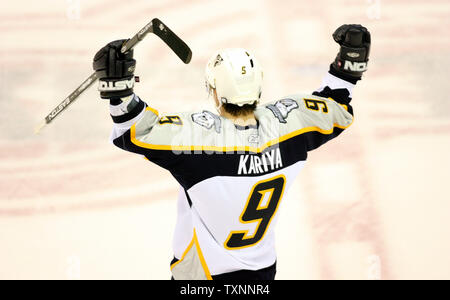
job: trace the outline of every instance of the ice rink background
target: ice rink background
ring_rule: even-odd
[[[277,231],[278,279],[450,279],[450,198],[449,194],[450,134],[449,70],[450,66],[450,2],[441,0],[418,1],[356,0],[332,1],[293,1],[120,0],[77,1],[53,0],[29,1],[1,1],[0,8],[0,183],[0,279],[170,279],[169,263],[172,257],[171,245],[176,215],[177,182],[167,172],[139,157],[117,149],[108,142],[111,123],[106,102],[100,100],[93,87],[37,137],[33,133],[34,126],[91,73],[91,60],[96,51],[109,41],[130,36],[154,17],[159,17],[188,43],[193,51],[192,64],[185,65],[156,37],[150,36],[136,48],[137,74],[141,79],[134,91],[162,113],[211,107],[206,100],[203,75],[205,61],[217,48],[244,47],[254,52],[265,69],[263,103],[296,92],[310,92],[317,88],[338,50],[330,35],[342,23],[360,23],[371,29],[373,41],[369,70],[354,91],[355,122],[343,135],[310,154],[307,165],[283,201]]]

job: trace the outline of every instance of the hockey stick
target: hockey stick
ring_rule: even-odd
[[[124,53],[133,48],[149,33],[153,33],[162,39],[175,53],[185,64],[189,63],[192,57],[192,53],[189,47],[175,34],[163,23],[159,19],[155,18],[143,28],[123,45],[120,52]],[[96,72],[94,72],[76,89],[55,108],[51,111],[39,125],[35,129],[35,134],[38,134],[46,125],[50,123],[63,111],[72,103],[87,89],[97,80]]]

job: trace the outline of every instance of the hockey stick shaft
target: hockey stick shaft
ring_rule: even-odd
[[[97,79],[96,73],[94,72],[76,89],[56,107],[48,114],[45,118],[35,129],[35,134],[39,133],[41,129],[51,122],[63,111],[71,104],[87,89],[94,83]],[[149,32],[153,32],[153,23],[154,19],[144,27],[141,30],[125,43],[121,49],[121,52],[124,53],[133,48],[141,41],[142,41]]]

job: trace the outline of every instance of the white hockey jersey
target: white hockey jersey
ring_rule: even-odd
[[[212,279],[216,275],[241,270],[258,270],[273,265],[276,261],[274,229],[278,217],[277,212],[283,201],[283,197],[304,165],[308,151],[312,150],[338,135],[352,123],[351,92],[354,85],[327,73],[320,89],[311,95],[290,95],[258,107],[255,112],[257,126],[239,127],[229,120],[209,111],[187,112],[160,116],[157,111],[135,96],[130,102],[109,106],[114,124],[111,139],[115,145],[125,150],[143,155],[150,161],[170,171],[181,186],[178,203],[178,214],[173,246],[175,258],[170,265],[174,279]]]

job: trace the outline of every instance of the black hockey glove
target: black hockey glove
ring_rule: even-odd
[[[366,71],[369,58],[371,39],[370,32],[364,27],[358,24],[347,24],[339,27],[333,34],[333,38],[340,46],[340,50],[334,62],[332,63],[330,71],[332,74],[336,75],[353,83],[361,79],[362,73]]]
[[[116,99],[132,95],[135,81],[134,73],[136,62],[133,58],[133,49],[123,54],[119,51],[126,40],[118,40],[109,43],[97,52],[93,61],[93,68],[95,71],[99,80],[99,85],[98,89],[102,99]]]

